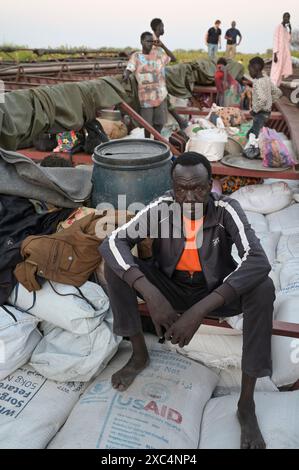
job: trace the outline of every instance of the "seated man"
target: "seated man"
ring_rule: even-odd
[[[101,246],[100,251],[106,261],[106,276],[111,304],[114,316],[114,330],[117,335],[131,337],[133,352],[128,364],[111,378],[113,387],[120,391],[126,390],[137,376],[149,363],[149,357],[143,335],[136,297],[138,292],[145,300],[158,335],[162,336],[181,347],[188,345],[206,316],[226,317],[244,313],[243,348],[242,369],[243,373],[241,393],[238,405],[238,416],[241,427],[241,448],[264,448],[265,444],[259,428],[255,412],[254,391],[257,378],[271,375],[271,344],[273,305],[275,296],[273,283],[268,276],[271,268],[261,245],[238,202],[211,192],[212,182],[210,163],[205,157],[194,152],[188,152],[177,158],[172,168],[173,190],[151,203],[128,223],[114,232]],[[149,263],[132,257],[131,250],[134,245],[148,236],[153,239],[153,258]],[[231,249],[235,242],[242,262],[238,267],[231,255]]]

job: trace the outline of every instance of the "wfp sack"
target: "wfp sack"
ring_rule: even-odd
[[[5,379],[0,382],[0,449],[44,449],[64,423],[84,389],[83,383],[67,383],[59,384],[49,381],[26,365],[10,375]]]

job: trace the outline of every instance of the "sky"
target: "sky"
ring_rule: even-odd
[[[158,17],[164,21],[166,31],[163,40],[170,49],[199,49],[205,47],[204,38],[206,32],[216,19],[220,19],[224,30],[229,28],[232,20],[236,20],[244,39],[240,47],[241,52],[261,53],[272,47],[274,29],[281,21],[284,11],[291,12],[293,28],[299,28],[299,0],[287,0],[280,2],[265,0],[252,0],[244,2],[237,0],[214,0],[210,1],[189,0],[185,1],[153,0],[144,3],[139,0],[82,0],[78,2],[70,0],[0,0],[0,43],[24,45],[37,48],[65,46],[85,46],[91,48],[111,47],[122,48],[129,46],[139,49],[139,38],[141,33],[150,29],[151,18]]]

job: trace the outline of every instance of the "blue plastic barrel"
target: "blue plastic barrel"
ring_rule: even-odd
[[[112,141],[102,144],[95,149],[93,157],[94,167],[92,177],[93,186],[92,199],[92,206],[96,208],[98,204],[109,203],[118,209],[118,195],[126,195],[127,209],[130,204],[137,202],[147,204],[151,201],[171,188],[171,153],[169,147],[163,143],[149,139],[122,139]]]

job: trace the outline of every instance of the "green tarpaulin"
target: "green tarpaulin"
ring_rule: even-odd
[[[94,118],[96,114],[96,110],[100,108],[109,108],[122,102],[126,97],[125,91],[118,80],[112,77],[102,79],[73,83],[69,83],[51,86],[44,86],[26,90],[14,91],[5,95],[5,103],[0,104],[0,146],[8,150],[15,150],[32,146],[32,139],[42,132],[46,132],[51,129],[57,132],[67,130],[78,130],[82,128],[85,122]]]
[[[66,130],[79,130],[83,127],[85,122],[95,118],[97,109],[109,108],[125,101],[133,107],[137,112],[139,111],[138,90],[135,78],[131,76],[128,82],[124,83],[121,76],[115,77],[106,77],[95,80],[49,86],[43,86],[30,89],[15,91],[5,94],[5,102],[0,105],[0,147],[9,150],[16,150],[32,146],[33,138],[44,132],[60,132]],[[200,60],[189,64],[178,64],[166,68],[166,79],[168,91],[173,96],[186,98],[190,97],[193,85],[210,85],[214,83],[215,64],[208,60]],[[238,79],[242,77],[244,72],[244,67],[240,63],[229,61],[228,68],[233,76]]]

